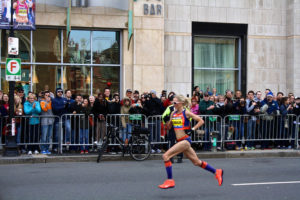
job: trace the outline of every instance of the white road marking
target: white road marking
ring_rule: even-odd
[[[299,184],[300,182],[300,181],[290,181],[286,182],[270,182],[254,183],[248,183],[234,184],[231,185],[235,186],[244,186],[259,185],[267,185],[282,184]]]

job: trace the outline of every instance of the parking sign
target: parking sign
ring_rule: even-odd
[[[8,55],[18,55],[19,53],[19,39],[14,37],[8,37]]]
[[[6,61],[6,80],[9,81],[21,81],[21,59],[19,58],[7,58]]]

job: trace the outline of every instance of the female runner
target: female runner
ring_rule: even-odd
[[[197,129],[203,125],[204,121],[198,116],[184,109],[184,107],[188,105],[188,100],[182,95],[176,95],[173,102],[175,110],[172,114],[169,122],[169,126],[173,125],[175,131],[177,142],[175,145],[170,148],[167,152],[163,154],[163,158],[165,165],[168,179],[161,185],[159,185],[159,188],[166,189],[175,187],[175,182],[172,176],[172,164],[170,159],[180,153],[183,152],[186,157],[192,161],[195,166],[198,166],[215,174],[215,177],[218,181],[220,187],[223,182],[223,169],[215,169],[211,166],[205,162],[200,160],[191,146],[191,137],[184,132],[190,130],[190,118],[198,122],[191,130],[193,131]]]

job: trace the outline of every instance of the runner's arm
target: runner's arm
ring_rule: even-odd
[[[190,129],[195,130],[196,130],[201,127],[204,123],[203,119],[200,117],[187,110],[186,109],[186,114],[187,118],[191,118],[196,121],[197,121],[197,124],[193,127]]]

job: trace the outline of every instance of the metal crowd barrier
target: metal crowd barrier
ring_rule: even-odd
[[[41,145],[46,145],[50,146],[50,150],[57,150],[61,153],[66,150],[78,150],[84,148],[90,150],[96,150],[95,142],[100,143],[106,133],[108,124],[118,127],[119,137],[124,140],[129,139],[131,134],[133,125],[139,124],[142,127],[148,128],[151,134],[149,139],[152,145],[169,144],[168,135],[168,131],[166,127],[163,123],[160,115],[147,117],[139,114],[133,115],[124,114],[108,115],[104,118],[99,116],[95,117],[92,115],[86,116],[82,114],[67,114],[60,117],[56,116],[16,116],[16,142],[20,145],[20,149],[32,149],[32,147],[40,149]],[[200,115],[205,123],[203,126],[191,133],[192,144],[201,149],[208,150],[215,146],[228,149],[233,146],[254,147],[259,146],[263,148],[274,147],[284,147],[299,148],[300,136],[299,132],[300,116],[293,115],[288,115],[284,116],[280,115],[260,115],[256,116],[244,115],[229,115],[222,118],[216,115]],[[0,117],[0,128],[1,132],[0,139],[0,149],[5,145],[6,137],[5,131],[8,117]],[[42,121],[47,119],[50,120],[49,126],[51,134],[48,138],[42,137],[43,126],[45,125]],[[114,139],[109,145],[118,145]],[[37,125],[32,125],[32,121],[38,121]],[[191,120],[192,126],[195,126],[195,121]]]
[[[55,125],[56,132],[61,134],[56,135],[56,136],[60,142],[60,153],[63,153],[63,151],[69,151],[88,150],[88,151],[93,149],[93,145],[95,138],[96,121],[93,115],[77,114],[65,114],[61,116],[60,121],[56,122]]]
[[[200,115],[200,116],[204,121],[204,125],[199,128],[199,129],[194,131],[191,136],[192,142],[201,146],[198,147],[204,150],[210,150],[212,146],[218,147],[222,148],[222,119],[220,116],[216,115]],[[193,119],[192,122],[191,127],[193,127],[196,123]]]
[[[99,131],[96,133],[97,137],[96,141],[101,143],[101,141],[105,135],[107,130],[107,124],[114,125],[112,126],[118,127],[118,131],[117,136],[125,142],[126,139],[130,140],[131,134],[135,125],[138,125],[144,128],[147,128],[148,123],[147,122],[147,118],[145,115],[139,114],[114,114],[112,115],[108,115],[106,116],[106,120],[104,121],[99,118],[97,118],[97,126],[101,127]],[[112,142],[111,140],[109,145],[114,146],[119,145],[114,138]]]
[[[156,115],[154,116],[149,116],[147,119],[148,125],[147,129],[148,128],[150,132],[150,140],[151,144],[155,145],[156,144],[164,144],[168,143],[167,138],[168,131],[166,127],[167,126],[163,124],[161,115]]]
[[[300,116],[297,117],[296,126],[296,146],[297,150],[299,148],[300,136],[300,132],[299,134],[300,130]]]
[[[55,148],[55,144],[57,147],[59,143],[58,139],[57,141],[53,141],[53,135],[54,131],[53,127],[56,120],[58,121],[61,119],[57,116],[52,115],[50,116],[40,115],[38,116],[15,116],[15,120],[16,124],[15,128],[16,138],[16,142],[19,146],[21,150],[25,151],[26,149],[31,151],[38,150],[39,152],[44,149],[50,147],[50,150]],[[7,134],[6,129],[8,122],[8,117],[0,117],[1,139],[1,146],[5,146],[6,136]]]
[[[238,147],[245,146],[249,147],[253,149],[258,145],[262,148],[268,148],[271,146],[281,148],[287,147],[292,148],[296,148],[297,141],[296,140],[297,123],[297,119],[296,115],[289,115],[291,114],[285,116],[281,115],[260,115],[256,116],[244,115],[231,115],[225,116],[224,121],[223,119],[224,125],[223,134],[225,146],[227,149],[231,148],[230,144],[234,143]]]

